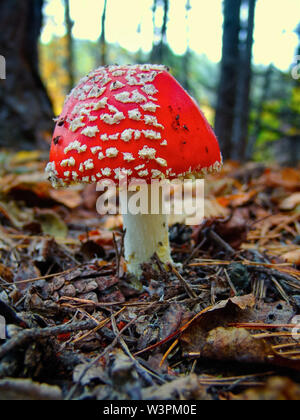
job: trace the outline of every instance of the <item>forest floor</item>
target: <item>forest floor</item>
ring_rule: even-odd
[[[170,236],[174,261],[182,263],[182,270],[166,271],[158,262],[158,272],[146,266],[141,284],[133,284],[126,274],[122,251],[122,221],[120,217],[99,217],[95,210],[97,197],[94,186],[64,191],[54,191],[43,175],[46,158],[41,152],[21,152],[13,155],[2,150],[0,157],[0,315],[6,319],[6,337],[0,340],[0,399],[111,399],[168,399],[229,400],[278,399],[300,400],[300,169],[269,167],[259,164],[238,165],[229,161],[221,174],[209,178],[206,183],[206,218],[201,226],[190,227],[180,224],[180,220],[172,220]]]

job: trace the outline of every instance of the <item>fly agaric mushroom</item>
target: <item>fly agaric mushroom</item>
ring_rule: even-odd
[[[67,98],[61,115],[57,122],[50,154],[50,162],[47,166],[46,171],[54,187],[65,187],[73,183],[96,183],[104,178],[119,182],[121,174],[125,173],[129,181],[136,178],[145,180],[149,184],[152,179],[170,179],[203,178],[206,174],[221,169],[222,158],[217,140],[211,128],[196,103],[171,75],[166,67],[159,65],[129,65],[127,66],[111,66],[98,68],[80,81]],[[141,273],[141,264],[148,262],[156,252],[161,261],[166,264],[172,262],[169,243],[167,218],[165,214],[145,214],[133,215],[124,215],[125,241],[125,257],[129,273],[139,277]]]

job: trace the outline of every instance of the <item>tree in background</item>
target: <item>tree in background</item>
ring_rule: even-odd
[[[182,60],[182,83],[186,90],[191,91],[190,75],[191,57],[190,43],[189,34],[189,16],[192,8],[191,5],[190,0],[187,0],[185,8],[186,10],[186,19],[187,41],[187,48]]]
[[[104,4],[103,9],[101,20],[101,33],[99,41],[100,45],[100,64],[104,67],[107,63],[108,65],[107,58],[107,52],[106,33],[106,20],[107,4],[107,0],[104,0]]]
[[[249,136],[246,148],[246,152],[245,156],[246,160],[252,159],[254,155],[255,146],[260,134],[263,129],[263,123],[265,108],[265,106],[271,96],[272,74],[273,76],[274,68],[272,64],[263,72],[264,73],[257,75],[263,78],[263,84],[257,103],[255,107],[255,115],[253,119],[253,127],[252,131],[251,136]]]
[[[67,50],[66,59],[66,66],[69,77],[68,90],[70,90],[74,87],[75,81],[75,69],[74,46],[74,42],[72,32],[73,27],[74,23],[71,18],[70,11],[70,1],[68,0],[64,0],[65,14],[66,39],[66,46]]]
[[[220,84],[219,84],[215,125],[216,132],[221,144],[224,158],[230,158],[238,160],[244,160],[246,152],[248,137],[250,106],[250,97],[252,74],[252,54],[255,12],[256,0],[224,0],[224,20],[223,43]],[[247,19],[241,19],[242,11],[247,10]]]
[[[248,141],[249,125],[250,101],[250,95],[252,75],[252,54],[255,14],[256,0],[244,0],[242,6],[249,8],[247,18],[244,22],[244,35],[240,41],[240,49],[238,76],[235,109],[235,116],[232,135],[232,144],[231,157],[236,160],[244,160]]]
[[[0,53],[6,58],[7,70],[7,80],[0,80],[0,146],[7,146],[24,147],[30,148],[39,145],[45,146],[44,140],[49,137],[53,127],[53,113],[51,103],[40,77],[39,68],[38,42],[42,23],[42,14],[43,0],[29,0],[25,1],[13,0],[1,0],[0,5]]]
[[[165,61],[165,57],[168,49],[167,42],[167,31],[169,8],[169,0],[154,0],[153,7],[153,20],[155,40],[154,41],[150,59],[152,63],[166,64]],[[163,18],[162,25],[159,27],[156,26],[156,14],[159,7],[163,9]],[[158,41],[155,39],[158,38]]]
[[[219,140],[224,159],[227,159],[231,157],[232,136],[233,130],[235,108],[238,77],[239,55],[240,14],[241,4],[241,0],[224,0],[224,19],[223,42],[221,69],[221,74],[218,91],[217,105],[216,109],[215,128],[216,134]]]

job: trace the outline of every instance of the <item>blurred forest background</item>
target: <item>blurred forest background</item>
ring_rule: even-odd
[[[204,0],[28,0],[0,0],[0,54],[5,57],[7,80],[0,80],[0,146],[22,149],[48,147],[53,127],[53,117],[60,113],[65,96],[76,82],[88,72],[99,65],[137,63],[161,63],[170,67],[172,73],[197,100],[216,132],[225,158],[237,160],[277,161],[284,165],[296,166],[300,159],[300,67],[297,63],[297,57],[300,53],[300,2],[289,0],[214,0],[209,4]],[[262,35],[255,37],[257,8],[265,6],[264,12],[265,36],[271,41],[274,58],[268,63],[256,63],[253,59],[254,46],[263,50]],[[282,29],[282,36],[294,41],[294,46],[289,52],[273,33],[274,25],[289,21],[291,26]],[[215,46],[212,32],[222,47],[219,58],[212,60],[206,50]],[[80,19],[87,23],[81,37],[75,31]],[[124,47],[122,40],[126,38],[131,35],[132,48]],[[181,15],[181,27],[174,19],[174,10]],[[139,17],[137,23],[133,29],[131,15]],[[278,59],[290,53],[289,63]],[[198,30],[199,49],[194,47],[197,43]],[[208,47],[201,52],[201,45]],[[266,50],[266,58],[272,52]],[[127,16],[123,11],[126,3]]]

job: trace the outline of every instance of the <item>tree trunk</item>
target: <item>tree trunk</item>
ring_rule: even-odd
[[[246,153],[246,159],[248,160],[252,159],[254,152],[255,145],[259,135],[262,129],[262,123],[264,108],[264,106],[267,101],[268,100],[271,86],[271,82],[273,71],[273,65],[271,64],[267,69],[264,78],[264,83],[261,97],[259,101],[256,114],[257,114],[255,119],[253,132],[247,144]]]
[[[191,85],[190,80],[190,78],[191,55],[192,55],[190,47],[190,35],[189,18],[192,7],[191,6],[190,0],[187,0],[185,8],[186,10],[186,21],[187,43],[187,48],[185,53],[183,57],[182,58],[182,84],[185,89],[193,95],[194,95],[194,92]]]
[[[104,3],[103,11],[101,20],[102,26],[102,28],[100,38],[100,62],[102,66],[105,66],[107,63],[107,53],[106,34],[105,28],[106,22],[107,2],[107,0],[105,0]]]
[[[232,151],[231,158],[242,162],[245,158],[246,148],[248,140],[249,117],[250,107],[250,95],[252,75],[252,50],[253,44],[254,24],[256,0],[247,0],[248,6],[247,35],[245,43],[241,46],[240,53],[239,75],[237,89],[236,108],[232,139]]]
[[[168,21],[169,9],[169,0],[154,0],[153,11],[154,34],[160,32],[160,39],[157,44],[154,42],[151,54],[151,62],[153,63],[164,64],[165,53],[166,45],[166,38]],[[158,6],[163,7],[164,14],[163,15],[163,23],[161,28],[155,27],[155,16]]]
[[[38,60],[38,41],[41,29],[43,0],[28,0],[24,1],[14,0],[1,0],[0,5],[0,50],[6,61],[6,67],[7,76],[6,80],[0,80],[0,146],[31,148],[43,145],[45,148],[45,139],[49,138],[53,128],[53,112],[49,97],[39,75]]]
[[[241,4],[241,0],[224,0],[224,20],[223,43],[223,47],[221,67],[221,74],[218,92],[217,108],[216,112],[215,127],[216,134],[219,139],[224,159],[230,158],[232,144],[231,140],[234,120],[234,116],[236,95],[236,91],[238,76],[239,52],[240,13]]]
[[[70,1],[68,0],[64,0],[65,6],[65,20],[67,44],[67,56],[66,61],[68,74],[69,78],[69,82],[68,91],[71,91],[75,84],[75,69],[74,62],[75,64],[74,55],[74,42],[72,34],[72,31],[74,23],[73,22],[70,15]]]

